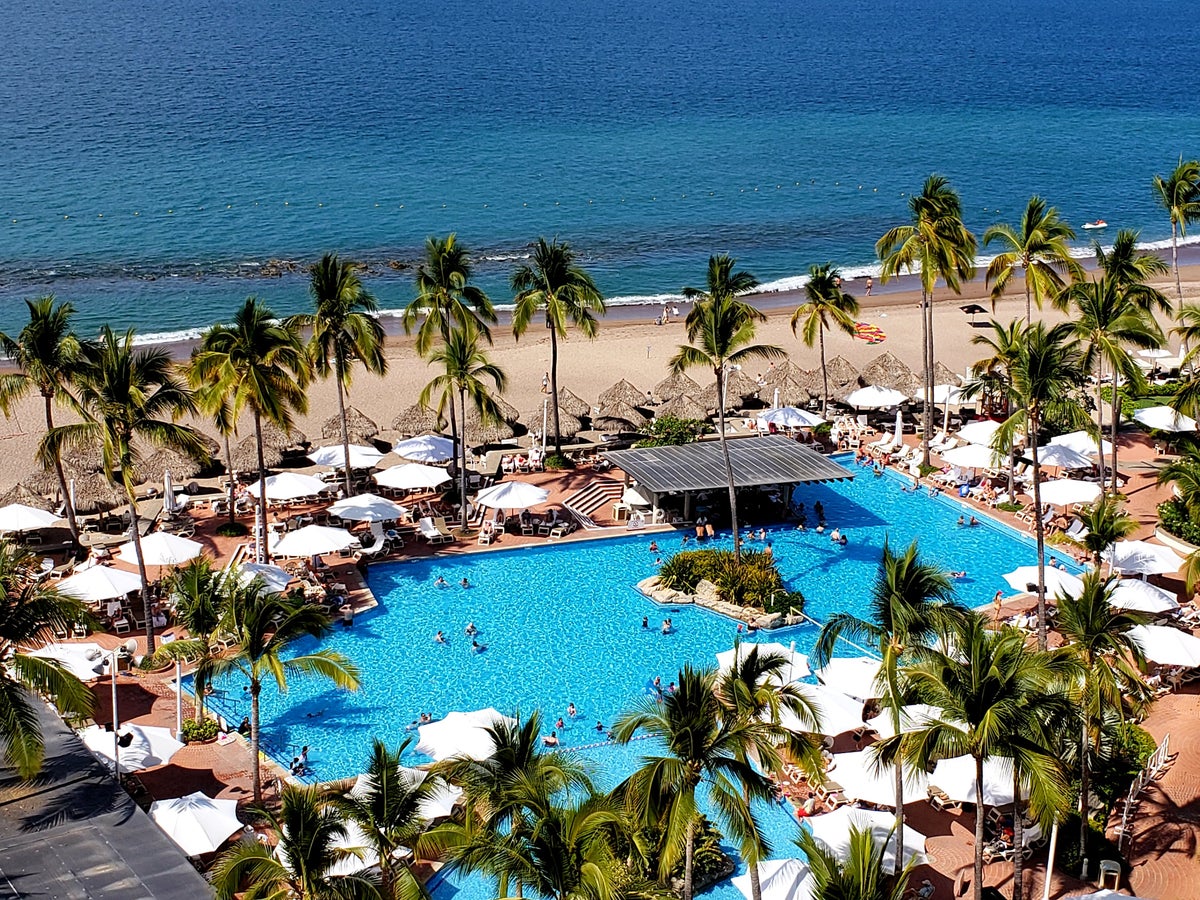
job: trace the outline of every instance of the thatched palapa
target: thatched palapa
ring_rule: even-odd
[[[646,422],[646,416],[632,405],[617,403],[602,408],[593,420],[595,427],[600,429],[635,430],[642,428]]]
[[[33,490],[27,483],[23,482],[16,485],[0,497],[0,506],[5,506],[16,503],[41,509],[47,511],[55,510],[59,505],[59,501],[50,499],[45,493]],[[55,476],[55,493],[57,493],[57,480]]]
[[[236,472],[251,472],[256,473],[258,469],[258,459],[255,435],[251,434],[239,442],[232,450],[232,464]],[[272,468],[281,464],[283,460],[283,448],[275,444],[268,443],[264,432],[264,465],[268,468]]]
[[[921,381],[909,367],[890,352],[884,352],[867,364],[858,376],[862,383],[896,390],[911,398],[921,385]]]
[[[706,407],[698,400],[690,394],[685,394],[671,400],[655,411],[655,418],[673,417],[686,420],[706,420],[708,413]]]
[[[801,381],[806,372],[789,359],[773,365],[763,376],[764,387],[772,389],[787,380]]]
[[[602,412],[624,405],[635,407],[645,406],[648,402],[646,394],[626,380],[622,379],[599,395],[598,404]]]
[[[566,412],[577,418],[589,417],[592,413],[592,408],[587,402],[566,388],[560,388],[558,394],[558,405],[561,412]]]
[[[933,385],[947,384],[958,386],[963,385],[963,377],[949,369],[946,365],[939,361],[935,364],[933,372]]]
[[[293,428],[286,432],[273,423],[264,420],[261,425],[264,447],[271,447],[281,451],[293,448],[298,448],[307,443],[307,437],[297,429]],[[253,426],[250,431],[253,433]]]
[[[412,437],[421,434],[432,432],[440,432],[448,425],[447,418],[438,414],[435,410],[420,404],[413,404],[396,416],[392,423],[392,429],[404,437]]]
[[[514,437],[514,428],[505,418],[498,421],[489,420],[484,422],[478,411],[468,409],[465,423],[463,423],[463,432],[468,446],[479,446],[489,444],[501,443]]]
[[[123,490],[110,482],[103,473],[95,472],[74,478],[74,507],[77,513],[87,514],[111,510],[127,504],[127,499]]]
[[[702,388],[698,383],[684,373],[673,373],[653,387],[653,395],[665,404],[687,395],[691,395],[693,398],[701,392]]]
[[[346,421],[349,443],[358,444],[367,444],[379,431],[377,424],[355,407],[347,407],[346,412]],[[341,440],[342,434],[341,417],[336,414],[326,419],[322,424],[322,438]]]
[[[170,471],[173,478],[180,480],[193,478],[200,474],[213,462],[220,460],[221,446],[217,441],[206,435],[200,434],[198,436],[207,454],[207,461],[198,460],[190,455],[168,448],[159,448],[142,457],[137,466],[138,472],[142,480],[158,482],[165,471]]]
[[[860,382],[858,370],[843,357],[839,355],[828,361],[826,367],[831,397],[844,395],[864,385]],[[818,370],[815,374],[819,385],[821,378],[821,374]]]
[[[775,391],[779,391],[778,406],[802,407],[812,398],[819,395],[819,391],[815,395],[805,384],[791,378],[777,380],[774,384],[762,389],[760,396],[763,401],[770,405],[775,405]]]
[[[560,405],[559,414],[560,436],[566,438],[574,437],[583,427],[580,418],[567,411],[564,407]],[[543,408],[539,406],[522,415],[521,420],[526,426],[530,434],[540,434],[542,429],[543,413]],[[554,415],[552,407],[545,410],[546,432],[549,440],[553,440],[554,428]]]

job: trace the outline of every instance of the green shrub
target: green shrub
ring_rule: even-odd
[[[216,737],[219,732],[219,726],[216,720],[206,718],[200,721],[192,719],[185,719],[182,724],[181,733],[182,740],[186,743],[207,741]]]
[[[773,558],[765,552],[743,551],[740,562],[735,559],[733,552],[728,550],[703,549],[676,553],[665,561],[659,572],[660,581],[665,586],[684,593],[694,593],[698,584],[705,579],[715,584],[720,599],[737,605],[758,607],[770,612],[803,611],[804,595],[788,589],[779,573]]]
[[[683,419],[672,416],[664,416],[653,421],[647,429],[650,436],[633,444],[636,448],[683,445],[696,441],[700,435],[713,430],[707,422],[694,419]]]
[[[1108,735],[1111,745],[1107,758],[1101,763],[1094,766],[1091,787],[1109,810],[1126,794],[1135,776],[1144,766],[1157,747],[1155,739],[1146,730],[1131,722],[1117,724]]]
[[[545,458],[543,464],[545,470],[550,471],[557,471],[573,469],[575,464],[567,455],[551,453]]]
[[[1200,545],[1200,523],[1193,522],[1188,514],[1185,505],[1177,498],[1166,501],[1157,507],[1160,525],[1169,533],[1189,543]]]
[[[726,862],[727,858],[720,845],[722,834],[704,815],[700,815],[695,829],[693,841],[693,879],[704,881],[718,874]],[[672,871],[672,877],[683,878],[684,859],[681,853],[680,860]]]
[[[241,537],[249,534],[249,529],[247,525],[238,521],[231,522],[227,521],[217,526],[215,532],[218,536],[227,537]]]
[[[813,428],[813,433],[815,437],[823,439],[827,438],[830,436],[832,429],[832,424],[828,422],[823,422]]]
[[[996,503],[996,508],[1002,511],[1012,513],[1019,512],[1022,508],[1021,504],[1010,502]]]

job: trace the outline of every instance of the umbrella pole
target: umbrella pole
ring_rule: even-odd
[[[181,735],[183,714],[182,709],[182,663],[178,658],[175,662],[176,690],[176,736],[177,740],[182,740]]]

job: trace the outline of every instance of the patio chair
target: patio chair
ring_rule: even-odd
[[[431,544],[440,544],[444,542],[443,536],[434,524],[432,519],[426,516],[419,519],[418,523],[419,535]]]
[[[117,635],[128,633],[131,631],[131,626],[127,617],[123,615],[113,621],[113,630]]]
[[[944,811],[956,811],[961,810],[962,806],[961,802],[952,800],[943,790],[933,785],[929,785],[927,789],[929,802],[934,808]]]
[[[453,542],[455,538],[448,527],[444,517],[438,516],[433,519],[434,526],[443,537],[443,542]]]
[[[477,545],[492,545],[495,535],[494,530],[485,523],[485,527],[480,530],[478,534],[477,541]]]

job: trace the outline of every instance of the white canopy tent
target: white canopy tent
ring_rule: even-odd
[[[165,764],[185,745],[178,741],[166,727],[126,724],[117,729],[120,735],[133,737],[129,744],[119,749],[119,764],[121,772],[132,772]],[[82,739],[91,751],[109,762],[113,761],[114,743],[113,733],[98,725],[93,725],[81,732]]]
[[[237,816],[237,800],[210,798],[201,792],[195,792],[184,797],[153,801],[149,811],[150,818],[189,856],[199,856],[217,851],[234,834],[242,830],[243,826]]]
[[[454,457],[454,443],[451,439],[438,435],[421,435],[397,443],[392,447],[392,452],[401,458],[421,463],[445,463]]]
[[[502,715],[495,709],[490,707],[470,712],[450,712],[443,719],[418,727],[419,741],[416,749],[437,761],[458,756],[481,760],[489,758],[496,749],[487,728],[498,723],[516,724],[516,720]]]
[[[898,841],[895,831],[896,819],[894,813],[843,806],[829,813],[806,818],[804,822],[817,840],[843,860],[849,857],[851,830],[870,832],[876,846],[887,840],[883,861],[883,870],[890,873],[894,867]],[[903,864],[913,861],[914,865],[922,865],[928,862],[925,851],[927,837],[906,824],[903,829]]]
[[[266,496],[267,500],[284,501],[297,500],[309,497],[315,497],[328,489],[327,484],[316,477],[293,472],[284,472],[265,478]],[[256,498],[260,496],[261,483],[257,481],[247,487],[248,493]]]
[[[1064,507],[1079,503],[1092,503],[1101,495],[1101,487],[1098,483],[1069,479],[1057,479],[1043,482],[1040,486],[1041,502],[1045,505]]]
[[[1150,625],[1139,625],[1132,628],[1127,632],[1139,645],[1147,658],[1161,665],[1180,666],[1187,668],[1194,668],[1200,666],[1200,638],[1170,626]]]
[[[137,573],[102,565],[95,565],[60,581],[58,587],[60,592],[86,603],[97,603],[121,598],[141,589],[141,580]]]
[[[451,477],[446,469],[419,463],[406,463],[390,467],[375,474],[375,482],[381,486],[404,490],[431,490],[451,480]]]
[[[549,491],[530,483],[521,481],[505,481],[479,491],[475,499],[476,505],[497,509],[524,509],[545,503],[549,497]]]
[[[757,416],[757,426],[759,430],[768,430],[770,425],[774,424],[778,428],[810,428],[823,424],[826,420],[815,414],[795,407],[781,407],[765,410]]]
[[[44,510],[19,503],[13,503],[0,508],[0,532],[21,532],[35,530],[48,527],[61,519],[58,515]]]
[[[1005,463],[1004,457],[992,448],[981,444],[970,443],[945,451],[940,455],[945,463],[963,468],[981,469],[1002,467]]]
[[[929,783],[941,789],[951,800],[975,804],[977,800],[975,781],[975,761],[969,754],[938,761],[929,779]],[[988,806],[1002,806],[1013,803],[1014,798],[1013,773],[1011,759],[1004,757],[990,757],[985,760],[983,768],[983,803]]]
[[[104,650],[98,643],[51,643],[31,652],[27,655],[58,662],[80,681],[90,681],[108,673],[105,665],[111,661],[111,652]]]
[[[1124,574],[1169,574],[1177,572],[1184,564],[1184,560],[1170,548],[1145,541],[1119,541],[1107,548],[1102,554],[1102,558],[1109,563],[1114,570]]]
[[[811,674],[807,657],[803,654],[795,651],[793,647],[789,647],[777,642],[760,643],[746,642],[740,643],[736,647],[716,654],[720,675],[732,670],[735,660],[744,660],[753,648],[757,648],[760,658],[767,655],[774,655],[782,657],[787,661],[776,680],[786,684]]]
[[[372,522],[396,521],[408,512],[406,508],[386,498],[370,493],[365,493],[342,499],[330,505],[328,512],[343,519]]]
[[[1133,419],[1150,429],[1176,433],[1197,431],[1197,424],[1195,420],[1167,406],[1158,406],[1141,409],[1134,413]]]
[[[327,526],[314,525],[309,525],[287,534],[272,547],[272,554],[281,557],[306,557],[338,552],[351,547],[357,542],[357,538],[343,529]]]
[[[158,531],[149,534],[141,538],[141,546],[142,558],[146,565],[170,566],[183,564],[199,556],[205,547],[201,543],[166,532]],[[133,541],[120,545],[118,556],[124,562],[136,564],[138,560],[137,546]]]
[[[830,660],[825,667],[817,670],[816,675],[821,682],[843,694],[863,701],[880,696],[880,689],[876,682],[880,671],[880,661],[866,657],[837,657]]]
[[[761,862],[758,867],[761,900],[811,900],[814,888],[814,882],[808,866],[799,859],[787,858],[783,859],[768,859]],[[755,900],[751,883],[751,877],[749,873],[732,878],[731,882],[747,900]]]
[[[1110,604],[1115,607],[1150,614],[1160,614],[1181,608],[1175,595],[1164,589],[1139,579],[1124,579],[1116,583],[1110,595]]]
[[[1083,590],[1083,582],[1079,577],[1053,566],[1046,565],[1044,569],[1044,583],[1048,595],[1064,594],[1073,598],[1079,597]],[[1038,581],[1038,571],[1036,566],[1023,566],[1001,576],[1016,592],[1035,592]]]
[[[343,446],[340,443],[318,448],[307,456],[316,465],[340,469],[345,468],[346,455]],[[372,446],[349,444],[349,464],[351,469],[369,469],[374,467],[385,455]]]
[[[886,408],[896,406],[907,401],[908,397],[899,391],[874,385],[869,385],[852,392],[846,396],[845,401],[847,405],[860,409],[873,408]]]
[[[861,751],[834,754],[827,777],[842,786],[844,795],[851,800],[894,808],[896,798],[894,766],[888,765],[880,766],[874,752],[869,749]],[[925,773],[906,764],[903,768],[905,802],[911,799],[925,799],[928,781]]]

